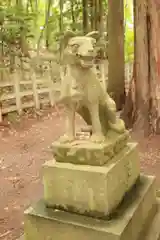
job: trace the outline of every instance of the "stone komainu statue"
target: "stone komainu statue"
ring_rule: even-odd
[[[63,55],[63,62],[64,68],[61,74],[62,81],[60,98],[60,102],[64,103],[66,111],[67,119],[66,133],[61,140],[66,141],[71,141],[75,139],[75,113],[78,112],[87,124],[91,126],[92,130],[91,140],[95,142],[99,142],[104,141],[108,131],[110,129],[119,133],[123,133],[125,130],[124,122],[120,119],[116,117],[116,109],[115,102],[111,99],[109,95],[106,91],[102,86],[97,76],[95,65],[94,63],[96,59],[98,52],[100,49],[97,45],[97,40],[98,32],[92,32],[84,36],[76,36],[71,32],[67,32],[64,36],[63,44],[64,48]]]

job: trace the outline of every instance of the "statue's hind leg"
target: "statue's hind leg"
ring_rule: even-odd
[[[92,133],[91,140],[94,142],[101,142],[105,140],[105,138],[102,131],[101,124],[99,116],[99,104],[97,103],[91,103],[93,104],[89,104],[88,106],[90,114],[92,125]]]

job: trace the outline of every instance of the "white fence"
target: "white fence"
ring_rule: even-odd
[[[0,81],[0,106],[1,104],[0,113],[0,121],[2,121],[2,115],[8,113],[16,111],[20,114],[21,114],[24,109],[30,108],[35,107],[33,108],[40,109],[41,105],[48,104],[51,106],[54,106],[56,94],[60,89],[59,84],[55,83],[49,79],[45,78],[39,79],[38,80],[34,74],[30,79],[26,80],[21,80],[19,75],[17,73],[13,73],[15,74],[11,74],[8,78],[7,81]]]
[[[2,121],[2,115],[7,113],[16,111],[20,114],[24,109],[33,107],[40,110],[42,104],[49,104],[50,106],[54,106],[55,100],[60,90],[60,82],[53,82],[54,69],[52,69],[52,74],[49,68],[41,78],[37,78],[36,73],[32,72],[26,81],[24,75],[20,76],[22,74],[14,73],[10,75],[8,74],[3,81],[0,81],[0,102],[1,106],[0,111],[0,121]],[[130,64],[126,64],[125,73],[125,85],[126,93],[128,92],[129,82],[132,77],[133,66],[131,62]],[[57,68],[56,71],[57,74]]]

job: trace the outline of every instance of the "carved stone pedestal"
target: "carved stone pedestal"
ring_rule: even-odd
[[[136,148],[137,144],[130,143],[126,145],[126,146],[112,161],[112,163],[107,164],[103,166],[97,166],[81,165],[66,163],[62,163],[56,162],[52,160],[44,164],[43,170],[44,188],[44,199],[47,206],[53,207],[90,216],[99,217],[108,216],[119,204],[128,190],[134,185],[139,176],[140,171],[138,154]]]
[[[147,225],[148,223],[152,222],[153,217],[155,214],[157,209],[154,185],[154,178],[151,177],[141,176],[137,183],[131,191],[125,196],[124,200],[118,208],[114,215],[108,220],[98,219],[85,216],[78,214],[74,214],[70,212],[66,211],[57,210],[53,208],[47,208],[43,200],[39,201],[35,206],[29,208],[25,213],[25,240],[64,240],[68,239],[73,240],[77,239],[90,240],[99,240],[97,239],[106,240],[141,240],[145,238],[139,238],[140,234]]]
[[[59,162],[54,160],[46,162],[43,167],[44,198],[36,204],[25,211],[25,219],[24,223],[25,229],[25,240],[64,240],[68,239],[73,240],[77,239],[90,240],[129,240],[158,240],[160,235],[160,230],[157,223],[160,218],[158,209],[158,205],[155,188],[155,178],[142,175],[140,175],[140,166],[136,143],[127,143],[124,147],[119,150],[117,154],[108,161],[102,165],[93,164],[88,166],[88,161],[84,161],[86,164],[74,164],[65,160]],[[54,149],[60,153],[59,146],[54,143]],[[62,156],[67,156],[64,153],[63,145],[62,150]],[[85,147],[86,154],[87,156],[87,147]],[[91,161],[91,155],[89,154],[89,158]],[[149,228],[149,234],[147,231]]]
[[[62,143],[58,140],[53,143],[51,147],[55,158],[57,162],[64,162],[76,164],[86,165],[101,166],[107,163],[112,161],[117,154],[125,147],[128,141],[129,137],[129,133],[130,132],[126,131],[122,134],[118,134],[115,132],[111,130],[109,130],[107,135],[106,137],[107,141],[100,143],[95,143],[88,140],[89,139],[75,140],[74,142],[68,143]]]

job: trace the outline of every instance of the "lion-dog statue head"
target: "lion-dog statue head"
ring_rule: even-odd
[[[63,55],[63,61],[70,64],[74,65],[78,65],[82,67],[83,68],[91,68],[95,62],[96,58],[100,53],[104,52],[104,44],[98,40],[100,40],[100,34],[96,31],[91,32],[84,36],[77,36],[72,32],[69,31],[65,33],[63,40],[63,46],[64,50]]]

